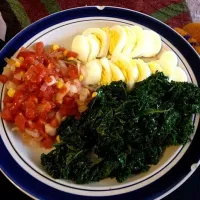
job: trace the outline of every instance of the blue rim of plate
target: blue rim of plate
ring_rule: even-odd
[[[132,21],[152,29],[164,37],[178,49],[190,65],[194,73],[199,86],[200,84],[200,71],[197,66],[200,66],[200,61],[199,57],[192,47],[179,35],[172,29],[163,23],[153,18],[138,12],[132,10],[113,7],[106,7],[103,9],[99,9],[96,7],[80,7],[59,12],[46,17],[32,24],[18,34],[4,47],[0,53],[0,63],[4,64],[4,58],[12,56],[24,43],[35,35],[43,30],[59,23],[78,18],[93,17],[109,17]],[[162,177],[156,181],[138,190],[124,194],[116,196],[115,199],[121,198],[122,196],[126,198],[155,199],[171,189],[185,177],[190,171],[191,164],[197,163],[200,157],[200,153],[198,150],[198,142],[200,138],[200,126],[198,126],[195,136],[188,150],[177,164],[168,172]],[[74,195],[57,190],[37,180],[20,167],[8,152],[0,137],[0,144],[1,156],[0,165],[1,169],[9,179],[10,179],[23,190],[35,197],[39,199],[58,199],[62,198],[75,199],[88,199],[88,197]],[[111,197],[103,197],[106,198],[113,198]]]

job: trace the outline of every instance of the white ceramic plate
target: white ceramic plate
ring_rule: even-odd
[[[68,193],[90,196],[107,196],[125,193],[132,191],[131,195],[137,197],[141,197],[140,191],[145,190],[147,185],[152,187],[152,195],[158,196],[158,191],[154,188],[160,188],[160,185],[152,185],[161,180],[168,171],[174,170],[173,166],[181,159],[192,143],[189,142],[184,146],[171,147],[167,149],[160,161],[156,166],[152,166],[149,171],[129,178],[122,183],[118,183],[115,179],[106,179],[99,182],[85,185],[78,185],[66,180],[56,180],[51,178],[43,169],[40,163],[40,156],[44,149],[34,149],[24,145],[17,134],[13,134],[9,125],[2,120],[0,123],[1,136],[0,147],[9,155],[5,148],[5,146],[13,158],[8,158],[4,155],[5,159],[1,158],[0,168],[15,182],[19,182],[27,192],[38,198],[47,198],[48,191],[50,191],[51,197],[55,199],[58,194],[67,197]],[[163,49],[170,49],[175,52],[179,59],[178,66],[182,67],[187,73],[189,81],[197,85],[197,80],[200,80],[197,74],[198,69],[194,67],[200,63],[198,55],[194,51],[189,44],[171,29],[164,24],[146,15],[133,11],[119,8],[109,7],[99,9],[96,7],[84,7],[63,11],[44,18],[33,24],[21,32],[6,45],[0,54],[0,63],[2,64],[5,57],[11,56],[21,47],[31,48],[31,45],[39,41],[43,41],[45,45],[56,43],[69,49],[71,45],[72,39],[75,35],[81,33],[86,29],[92,27],[100,27],[111,26],[115,24],[126,25],[131,25],[138,24],[145,29],[152,29],[161,35],[163,44]],[[28,172],[26,182],[33,178],[36,184],[40,184],[40,189],[47,191],[45,194],[37,191],[36,187],[26,186],[24,181],[20,180],[20,176],[24,173]],[[10,162],[17,166],[20,165],[20,170],[17,171],[19,177],[13,176],[12,168],[9,164]],[[195,130],[198,128],[199,116],[194,115],[194,120]],[[194,156],[191,163],[187,163],[187,167],[197,161],[198,155]],[[2,91],[1,96],[1,102],[4,94],[4,88],[2,84],[0,90]],[[167,188],[162,188],[159,192],[162,194]],[[172,186],[167,177],[167,179],[171,188]],[[181,167],[186,167],[184,163]],[[183,172],[182,177],[186,176]],[[194,134],[191,138],[193,140]]]

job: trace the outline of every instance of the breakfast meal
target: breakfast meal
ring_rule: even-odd
[[[200,113],[200,89],[188,81],[187,73],[179,65],[177,56],[172,50],[162,50],[162,41],[160,35],[153,31],[144,29],[138,25],[130,26],[115,25],[111,27],[97,28],[89,28],[73,38],[70,50],[55,44],[46,47],[41,41],[34,44],[34,50],[27,49],[22,47],[17,55],[5,60],[7,64],[0,76],[0,80],[4,85],[3,107],[1,113],[1,118],[12,126],[12,131],[18,133],[25,143],[34,143],[52,151],[41,155],[41,164],[51,177],[71,180],[78,184],[84,184],[99,181],[106,178],[116,178],[117,182],[122,182],[132,175],[147,171],[152,165],[156,165],[159,161],[167,147],[174,145],[183,145],[187,143],[194,130],[192,119],[193,114]]]

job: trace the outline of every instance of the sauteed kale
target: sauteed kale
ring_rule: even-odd
[[[167,146],[174,145],[185,144],[193,132],[192,114],[200,113],[200,89],[191,83],[181,82],[168,82],[168,78],[161,73],[156,73],[144,81],[136,83],[135,88],[129,92],[124,82],[113,82],[109,85],[100,87],[97,91],[98,95],[90,102],[88,109],[79,120],[69,117],[64,120],[57,131],[61,139],[61,143],[55,145],[55,149],[49,153],[41,155],[41,160],[42,164],[46,170],[52,177],[68,179],[72,180],[79,184],[83,184],[101,180],[108,177],[116,178],[118,182],[122,182],[131,175],[142,172],[147,171],[152,164],[157,164]]]

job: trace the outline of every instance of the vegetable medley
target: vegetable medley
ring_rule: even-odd
[[[16,128],[13,130],[17,130],[23,133],[24,132],[39,141],[40,141],[42,146],[46,148],[51,148],[55,139],[56,129],[59,125],[64,117],[73,115],[74,116],[79,117],[80,113],[86,109],[87,102],[91,96],[89,90],[81,85],[79,78],[79,73],[80,63],[76,58],[78,54],[59,47],[58,45],[54,45],[46,51],[42,42],[40,42],[35,44],[35,50],[32,51],[22,48],[16,58],[6,59],[7,64],[2,75],[0,75],[0,81],[4,83],[7,90],[3,102],[4,106],[1,115],[4,120],[15,124]]]
[[[5,121],[14,125],[11,131],[16,131],[22,136],[35,141],[45,148],[56,147],[47,154],[41,154],[41,163],[48,174],[55,178],[61,178],[68,179],[80,184],[99,181],[105,178],[116,178],[118,182],[122,182],[131,175],[147,171],[152,164],[157,164],[167,146],[185,144],[193,132],[192,115],[200,112],[200,89],[196,86],[187,82],[187,75],[183,69],[178,66],[178,59],[175,53],[171,51],[162,51],[162,42],[160,36],[153,31],[144,29],[138,26],[123,26],[115,25],[110,28],[88,28],[80,35],[74,37],[70,51],[56,44],[46,48],[42,42],[35,43],[34,50],[22,48],[16,57],[6,58],[7,65],[0,76],[0,82],[4,83],[5,91],[1,116]],[[152,60],[147,62],[144,58],[153,58]]]

